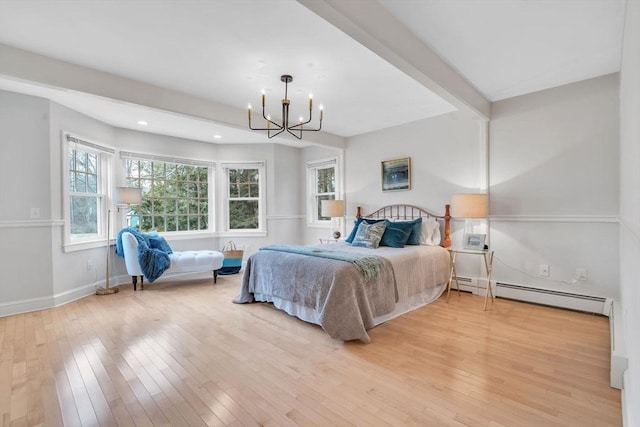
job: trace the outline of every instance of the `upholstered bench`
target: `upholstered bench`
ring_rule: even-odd
[[[175,252],[169,255],[171,267],[162,274],[183,273],[188,273],[209,271],[213,272],[214,283],[217,283],[217,271],[222,267],[224,256],[221,252],[208,250],[200,250],[198,251],[189,251]],[[122,235],[122,246],[127,273],[132,277],[133,290],[137,291],[137,278],[140,277],[141,281],[141,290],[144,290],[144,285],[143,274],[139,265],[137,252],[138,242],[134,235],[125,231]]]

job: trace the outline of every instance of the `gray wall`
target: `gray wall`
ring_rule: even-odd
[[[619,186],[618,179],[619,158],[618,149],[618,74],[602,77],[493,103],[490,127],[490,205],[492,246],[500,261],[495,264],[494,274],[495,280],[583,294],[619,298],[618,273],[618,228],[617,219]],[[576,277],[576,268],[587,268],[589,280],[572,283]],[[550,265],[550,275],[547,280],[539,276],[539,264]]]
[[[450,203],[451,195],[456,193],[477,192],[486,187],[484,121],[456,112],[434,118],[357,136],[348,139],[345,156],[347,203],[347,212],[352,214],[357,206],[362,206],[366,213],[387,204],[404,203],[414,204],[440,214],[444,213],[444,205]],[[412,183],[410,190],[385,192],[381,191],[381,161],[404,157],[411,157]]]
[[[214,232],[166,237],[176,250],[197,249],[220,249],[226,241],[233,240],[247,251],[247,256],[261,245],[272,243],[303,243],[303,224],[300,220],[300,198],[304,187],[299,180],[301,165],[299,148],[273,144],[219,145],[116,128],[44,99],[0,90],[0,243],[0,315],[51,307],[93,293],[96,286],[105,282],[106,250],[103,245],[81,250],[65,251],[63,247],[63,207],[62,184],[63,145],[61,137],[63,130],[114,148],[128,151],[215,161],[264,161],[266,176],[266,236],[220,236]],[[121,259],[112,256],[112,283],[128,283],[128,278]],[[124,183],[119,159],[116,152],[115,165],[117,186]],[[114,214],[114,229],[121,227],[123,216]],[[40,218],[31,218],[32,208],[40,208]],[[93,269],[86,269],[88,259],[92,261]],[[216,218],[218,230],[221,226],[220,218]],[[217,178],[222,177],[217,167]]]
[[[51,196],[49,192],[50,169],[49,162],[49,102],[42,99],[0,91],[0,316],[4,311],[3,301],[21,300],[27,309],[40,309],[39,300],[46,299],[45,306],[51,304],[51,293],[52,259],[51,248],[53,233],[60,225],[51,220]],[[40,209],[39,218],[31,218],[31,208]]]
[[[640,127],[640,2],[628,0],[625,27],[620,92],[620,212],[620,281],[627,352],[629,367],[624,377],[623,414],[625,426],[640,426],[640,349],[640,287]]]
[[[486,190],[486,125],[484,120],[471,117],[460,112],[456,112],[437,117],[354,137],[348,139],[345,154],[346,200],[348,219],[347,233],[351,231],[356,206],[362,206],[365,215],[385,205],[392,204],[412,204],[437,214],[444,214],[445,205],[450,203],[452,194],[482,192]],[[411,157],[411,190],[383,192],[381,188],[381,161],[402,157]],[[458,273],[465,276],[480,277],[480,257],[474,257],[459,264]],[[452,240],[454,244],[461,244],[464,222],[452,221]]]

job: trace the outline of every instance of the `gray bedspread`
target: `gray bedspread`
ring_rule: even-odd
[[[233,302],[240,303],[250,303],[255,301],[278,302],[286,312],[287,305],[304,306],[313,316],[316,321],[332,338],[345,341],[358,339],[364,342],[371,341],[366,331],[375,325],[374,317],[393,312],[398,295],[393,269],[389,261],[382,258],[384,265],[377,277],[366,280],[359,270],[350,262],[275,251],[259,251],[251,256],[247,261],[242,282],[241,293]]]

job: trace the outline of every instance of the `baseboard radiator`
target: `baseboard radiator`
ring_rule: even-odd
[[[605,307],[607,299],[603,297],[599,297],[531,287],[499,282],[497,282],[495,288],[497,297],[501,297],[511,299],[576,310],[601,314],[606,313],[608,307]]]

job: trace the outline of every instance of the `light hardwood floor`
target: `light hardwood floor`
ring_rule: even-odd
[[[334,342],[320,328],[291,317],[267,304],[235,305],[230,301],[238,293],[240,276],[221,276],[215,286],[210,279],[162,280],[134,293],[127,284],[116,295],[88,297],[55,309],[0,318],[0,426],[144,425],[149,426],[249,425],[288,426],[617,426],[621,425],[620,392],[609,387],[609,343],[608,320],[604,317],[499,299],[487,313],[482,311],[483,299],[469,294],[453,295],[449,304],[443,299],[371,330],[371,344]]]

